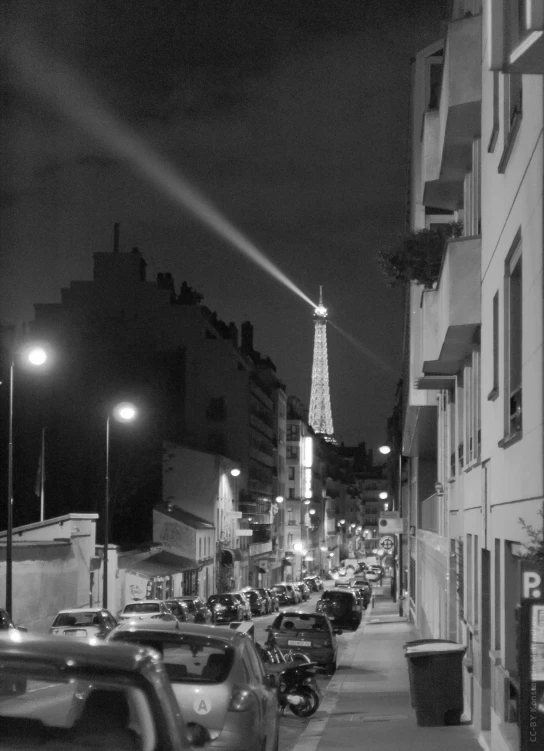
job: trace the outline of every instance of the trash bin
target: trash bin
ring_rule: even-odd
[[[462,660],[467,648],[450,640],[424,639],[409,642],[404,645],[408,662],[412,706],[415,708],[418,726],[459,725],[463,709]]]

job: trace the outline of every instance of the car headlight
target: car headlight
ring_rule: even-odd
[[[218,605],[215,605],[215,610],[218,611],[222,611],[226,609],[226,607],[220,604],[216,604]]]

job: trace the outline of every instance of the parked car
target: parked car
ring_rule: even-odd
[[[172,613],[177,619],[180,622],[186,622],[192,620],[187,603],[180,600],[169,599],[165,601],[167,606]]]
[[[335,627],[357,629],[361,622],[362,618],[362,603],[353,590],[345,589],[335,590],[330,590],[324,591],[317,603],[316,607],[316,611],[327,615]]]
[[[266,614],[273,612],[272,607],[272,599],[269,594],[267,589],[259,587],[255,587],[254,589],[261,594],[265,601],[266,607]]]
[[[206,603],[207,607],[211,610],[213,622],[217,624],[243,620],[243,607],[239,600],[231,593],[226,593],[222,594],[214,594],[209,597]]]
[[[282,584],[285,586],[288,592],[291,596],[291,604],[297,604],[302,601],[302,597],[301,593],[297,590],[293,584],[289,583]]]
[[[266,589],[266,593],[267,592],[271,602],[271,611],[269,612],[278,612],[279,610],[279,604],[277,595],[275,591],[271,589]]]
[[[286,585],[282,584],[277,584],[272,587],[272,590],[277,598],[279,607],[281,607],[284,605],[290,605],[295,604],[292,597],[291,593],[287,589]]]
[[[249,601],[252,615],[260,616],[265,615],[267,611],[267,607],[266,602],[262,595],[258,591],[254,589],[244,590],[244,593],[247,597]]]
[[[145,618],[159,618],[167,616],[170,620],[174,616],[165,601],[161,600],[138,600],[126,604],[122,610],[118,613],[117,620],[120,621],[131,619],[138,617]]]
[[[331,675],[335,672],[338,646],[336,636],[342,633],[341,629],[332,626],[328,617],[321,613],[306,613],[299,611],[289,610],[281,612],[267,629],[268,633],[267,646],[277,646],[283,651],[293,650],[304,654],[324,668],[327,673]]]
[[[307,585],[311,591],[319,591],[323,589],[323,585],[322,581],[320,577],[316,575],[310,575],[305,577],[304,576],[304,581]]]
[[[1,686],[15,685],[22,680],[32,685],[32,691],[18,694],[15,700],[2,694],[0,701],[1,726],[0,749],[60,748],[64,751],[79,751],[83,748],[110,749],[136,748],[169,751],[187,751],[210,740],[209,734],[200,723],[190,729],[185,723],[164,667],[156,653],[140,646],[92,644],[85,640],[61,639],[51,636],[19,634],[17,639],[5,632],[0,637],[0,662],[2,666]]]
[[[243,607],[243,620],[251,620],[252,616],[251,608],[250,603],[244,592],[232,592],[231,594],[237,598],[241,603]]]
[[[178,598],[171,598],[186,603],[190,616],[190,620],[196,623],[212,623],[212,612],[206,605],[202,599],[198,596],[190,596],[186,595]]]
[[[197,624],[178,624],[174,630],[161,623],[142,623],[133,628],[123,623],[110,634],[108,641],[111,645],[121,641],[153,647],[160,653],[185,721],[203,724],[222,751],[277,751],[279,739],[279,707],[276,693],[265,673],[262,663],[252,639],[237,630]]]
[[[299,582],[294,584],[295,589],[299,590],[301,597],[301,601],[306,601],[310,599],[310,590],[308,586],[303,582]]]
[[[111,630],[117,625],[117,621],[109,611],[100,607],[86,607],[80,608],[62,609],[55,618],[50,629],[49,633],[56,636],[63,636],[79,638],[87,638],[94,637],[100,639],[104,639]]]
[[[372,588],[369,582],[365,580],[362,580],[359,578],[352,583],[351,587],[356,590],[360,592],[363,603],[363,607],[366,609],[370,603],[372,596]]]
[[[377,582],[381,582],[383,575],[383,569],[378,566],[371,566],[366,572],[366,577],[368,581],[373,582],[371,581]]]
[[[8,612],[6,610],[0,609],[0,631],[2,631],[14,629],[26,632],[28,628],[21,626],[16,626]]]

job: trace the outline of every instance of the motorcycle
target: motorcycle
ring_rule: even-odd
[[[298,717],[311,717],[317,710],[321,700],[321,694],[315,677],[316,669],[316,663],[312,662],[307,656],[300,653],[283,653],[277,646],[265,647],[257,645],[268,675],[274,675],[282,715],[287,707]]]

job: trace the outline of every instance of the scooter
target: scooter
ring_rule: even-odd
[[[275,676],[275,682],[282,714],[287,706],[297,717],[308,717],[313,715],[318,709],[321,699],[321,694],[315,677],[316,663],[312,662],[306,655],[298,654],[284,655],[278,647],[265,648],[258,646],[267,674]]]

